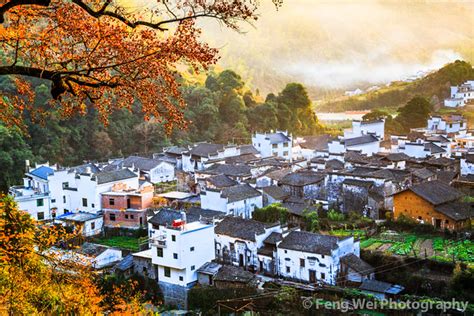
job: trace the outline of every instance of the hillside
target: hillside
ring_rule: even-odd
[[[417,95],[425,97],[435,105],[443,102],[444,99],[449,96],[449,87],[452,85],[457,85],[469,79],[474,79],[474,69],[470,63],[463,61],[456,61],[456,62],[448,64],[439,70],[413,82],[396,82],[386,87],[360,95],[321,103],[317,105],[316,111],[323,111],[338,112],[350,110],[361,110],[379,108],[397,108],[402,106],[412,98]]]

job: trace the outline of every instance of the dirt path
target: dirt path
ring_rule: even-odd
[[[429,258],[433,256],[434,254],[433,247],[433,243],[432,239],[425,239],[420,245],[420,250],[419,255],[420,257],[424,257],[426,251],[426,256]]]

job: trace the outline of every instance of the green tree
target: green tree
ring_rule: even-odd
[[[6,192],[10,186],[21,183],[24,172],[25,160],[31,160],[33,157],[31,150],[23,138],[22,133],[15,128],[7,128],[0,124],[0,170],[2,170],[0,174],[0,192],[2,191]]]
[[[280,203],[274,203],[262,208],[256,208],[252,214],[252,218],[258,221],[266,223],[272,223],[279,222],[283,224],[287,222],[288,215],[288,211],[286,208],[282,207]]]
[[[362,117],[362,120],[367,121],[377,120],[381,119],[385,119],[392,116],[390,116],[386,111],[375,109],[370,112],[366,114]]]
[[[305,224],[306,230],[307,230],[311,232],[316,232],[319,230],[320,226],[320,222],[318,212],[313,210],[304,210],[302,214]]]
[[[420,96],[416,96],[409,101],[405,106],[399,109],[399,114],[396,118],[396,121],[401,124],[403,128],[403,132],[408,132],[412,128],[422,127],[426,125],[426,122],[432,109],[432,105],[430,103],[426,98]]]

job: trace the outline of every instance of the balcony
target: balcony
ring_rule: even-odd
[[[153,238],[151,238],[151,245],[158,248],[166,248],[166,235],[160,235]]]

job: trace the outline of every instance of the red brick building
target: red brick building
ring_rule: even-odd
[[[136,190],[130,189],[122,184],[118,184],[112,188],[112,191],[101,193],[101,203],[104,214],[104,227],[116,227],[133,229],[137,229],[141,227],[146,227],[147,222],[146,217],[147,209],[151,206],[154,193],[154,188],[152,184],[145,185]]]

